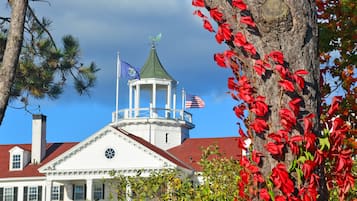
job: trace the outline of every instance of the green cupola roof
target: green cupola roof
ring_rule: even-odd
[[[146,62],[142,68],[141,67],[140,75],[140,79],[145,78],[157,78],[170,80],[175,81],[168,73],[164,68],[161,63],[159,59],[154,45],[153,45],[150,52],[149,56]]]

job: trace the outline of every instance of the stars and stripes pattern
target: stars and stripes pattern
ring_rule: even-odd
[[[200,97],[196,95],[186,94],[186,98],[185,105],[186,108],[201,108],[205,107],[205,103]]]

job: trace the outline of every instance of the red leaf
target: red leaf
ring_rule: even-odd
[[[309,133],[307,132],[311,132],[312,124],[311,119],[314,118],[315,115],[312,113],[309,114],[304,117],[303,116],[304,128],[304,134]]]
[[[247,9],[247,5],[242,1],[244,0],[233,0],[232,3],[233,6],[241,10],[242,10],[242,11]]]
[[[239,88],[238,89],[238,94],[239,98],[249,104],[250,103],[252,103],[254,99],[252,95],[253,93],[253,89],[249,82],[249,81],[246,76],[242,76],[238,81]]]
[[[202,18],[206,18],[206,16],[199,10],[195,10],[193,13],[193,14],[198,16]]]
[[[236,90],[238,87],[237,83],[235,82],[235,78],[233,77],[229,77],[228,80],[228,88],[231,90]]]
[[[204,21],[203,27],[207,30],[211,32],[214,32],[214,30],[211,24],[208,20],[204,19],[203,21]]]
[[[265,201],[269,201],[270,200],[270,196],[266,188],[262,188],[262,190],[261,188],[259,193],[260,199],[261,199]]]
[[[310,177],[315,167],[315,166],[314,162],[310,160],[306,160],[303,165],[302,167],[303,175],[304,173],[304,178],[306,179]]]
[[[255,27],[256,25],[252,18],[250,17],[252,16],[242,16],[240,20],[240,22],[248,25],[249,26]]]
[[[280,142],[278,143],[282,142],[283,137],[280,135],[276,133],[271,133],[267,136],[272,139],[276,142]]]
[[[286,79],[287,73],[288,73],[285,67],[281,65],[277,65],[275,66],[276,72],[277,70],[279,74],[282,79]]]
[[[256,118],[250,125],[251,128],[257,133],[261,133],[265,131],[268,127],[268,125],[264,119]]]
[[[256,50],[253,44],[247,43],[242,47],[246,50],[246,51],[252,55],[256,55]]]
[[[225,68],[227,67],[226,62],[226,60],[224,54],[219,53],[215,53],[217,54],[214,54],[214,60],[216,61],[217,65],[221,67],[225,67]]]
[[[193,0],[192,3],[193,6],[202,7],[204,7],[205,6],[204,1],[205,0]]]
[[[220,33],[216,33],[218,34],[215,34],[215,38],[217,42],[217,43],[221,44],[224,40],[224,36]]]
[[[281,156],[283,153],[284,144],[282,143],[278,143],[268,142],[265,146],[266,149],[270,154],[275,155]]]
[[[290,92],[294,92],[295,90],[294,86],[292,82],[287,80],[281,80],[280,82],[279,80],[279,85],[285,90]]]
[[[210,12],[210,16],[217,22],[222,22],[223,20],[223,15],[220,11],[219,12],[217,8],[214,8],[209,11]]]
[[[275,201],[286,201],[286,197],[282,195],[278,195],[275,197]]]
[[[247,138],[243,137],[238,137],[237,144],[238,148],[242,149],[243,150],[247,150],[245,140]]]
[[[289,132],[285,130],[279,130],[278,129],[277,134],[283,138],[284,139],[286,140],[284,141],[288,141],[288,138]]]
[[[336,172],[339,172],[344,169],[350,169],[352,166],[352,161],[351,156],[352,152],[351,149],[347,149],[349,150],[342,150],[340,154],[338,154],[338,159],[337,163]]]
[[[292,127],[296,125],[297,121],[295,114],[290,110],[286,108],[284,108],[279,111],[280,116],[280,120],[283,127],[288,131],[289,131],[293,128]]]
[[[279,163],[272,169],[272,173],[270,177],[274,184],[277,188],[281,189],[282,192],[288,196],[292,195],[291,194],[294,190],[294,184],[290,178],[285,166],[283,163]]]
[[[323,164],[321,163],[325,160],[323,159],[327,157],[323,155],[325,155],[324,152],[319,149],[317,149],[314,156],[314,163],[318,165]]]
[[[305,132],[304,137],[306,143],[305,146],[307,150],[311,151],[315,150],[316,138],[315,134],[314,134],[310,132],[307,133],[306,134]]]
[[[244,119],[244,113],[246,109],[246,108],[245,104],[241,104],[237,106],[234,106],[233,110],[234,110],[236,116],[240,119]]]
[[[234,51],[230,50],[225,50],[227,51],[223,51],[225,52],[223,53],[225,57],[230,58],[234,57],[235,55],[236,57],[236,53]]]
[[[253,67],[258,75],[260,76],[264,75],[266,71],[265,66],[264,66],[262,61],[261,60],[257,60],[256,59],[255,64]]]
[[[333,114],[337,111],[339,106],[339,102],[341,102],[342,98],[342,96],[335,96],[335,98],[334,96],[330,107],[327,113],[329,114],[327,115],[331,115]]]
[[[255,150],[253,150],[252,155],[252,160],[257,164],[259,164],[261,160],[261,157],[264,155],[262,153]]]
[[[238,32],[234,37],[234,41],[233,41],[236,46],[240,47],[244,46],[247,42],[247,41],[244,35],[240,32]]]
[[[291,102],[290,100],[288,104],[290,108],[294,113],[296,117],[299,113],[300,107],[301,98],[295,98],[291,100]]]
[[[294,74],[292,77],[295,81],[299,87],[300,90],[304,89],[305,85],[305,81],[303,77],[299,76]]]
[[[269,55],[273,60],[274,61],[279,64],[283,65],[284,63],[284,57],[282,52],[278,51],[272,51]]]
[[[290,139],[291,142],[302,142],[303,140],[303,136],[299,135],[294,135],[296,136],[292,136]]]
[[[258,116],[265,116],[265,115],[268,111],[268,106],[265,102],[265,97],[261,96],[257,96],[255,101],[251,104],[251,111],[257,115]]]
[[[230,27],[231,26],[227,23],[224,23],[219,25],[217,33],[219,35],[223,35],[221,36],[220,37],[224,36],[222,37],[227,41],[231,40],[232,34]]]
[[[309,72],[303,69],[299,69],[301,70],[297,70],[293,73],[296,75],[307,75],[308,73]]]

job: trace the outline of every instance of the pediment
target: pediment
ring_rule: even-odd
[[[70,171],[83,170],[87,171],[98,170],[114,170],[137,169],[160,169],[164,167],[176,167],[176,165],[159,154],[151,150],[136,140],[130,137],[121,131],[110,126],[107,126],[102,129],[85,140],[46,164],[38,170],[43,173],[58,171]]]

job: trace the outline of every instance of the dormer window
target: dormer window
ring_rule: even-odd
[[[16,154],[12,155],[12,169],[21,169],[21,155],[19,154]]]
[[[16,146],[9,150],[9,170],[12,171],[21,171],[29,162],[30,156],[30,152],[27,151],[18,146]]]

